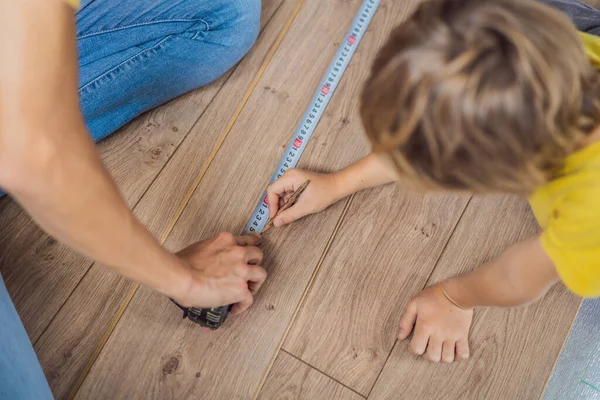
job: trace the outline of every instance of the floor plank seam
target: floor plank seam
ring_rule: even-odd
[[[435,262],[433,267],[422,289],[428,287],[430,281],[436,269],[438,264],[445,252],[454,234],[464,215],[474,195],[471,195],[468,200],[462,211],[447,240],[443,248]]]
[[[191,198],[221,147],[245,106],[250,97],[278,49],[282,41],[302,7],[304,0],[298,0],[297,5],[284,25],[277,38],[271,47],[250,85],[239,104],[234,114],[219,137],[208,158],[194,182],[181,203],[174,217],[165,230],[160,239],[160,243],[164,244],[169,235],[184,211]],[[136,283],[122,303],[92,356],[86,365],[75,384],[68,397],[70,399],[74,399],[98,357],[105,346],[140,285]],[[189,130],[191,131],[195,125]]]
[[[370,396],[377,384],[385,368],[399,341],[396,337],[394,344],[388,354],[385,361],[382,365],[382,367],[379,372],[369,392],[366,397],[368,400]]]
[[[344,220],[350,206],[355,196],[354,194],[349,197],[329,239],[323,252],[315,268],[290,321],[276,349],[259,385],[255,395],[252,399],[256,400],[265,384],[267,377],[270,373],[278,354],[282,349],[282,347],[287,337],[304,302],[312,287],[314,281],[339,230]]]
[[[41,339],[57,317],[66,305],[73,294],[87,275],[88,275],[91,269],[94,264],[93,260],[89,265],[85,272],[77,283],[74,288],[64,301],[50,320],[46,326],[42,331],[38,337],[32,344],[35,347]]]
[[[341,386],[342,386],[356,394],[362,398],[366,399],[366,397],[355,390],[339,381],[338,380],[319,369],[298,357],[282,348],[280,351],[285,353],[302,363],[308,366],[312,369],[318,372],[327,377]]]

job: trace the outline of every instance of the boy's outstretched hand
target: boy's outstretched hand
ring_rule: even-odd
[[[267,189],[267,195],[270,218],[274,217],[279,209],[304,182],[310,179],[310,183],[293,206],[281,213],[273,222],[275,227],[280,227],[303,217],[323,210],[340,199],[336,182],[336,177],[332,174],[321,174],[295,169],[290,169],[279,179],[272,184]]]
[[[401,319],[399,337],[400,341],[408,338],[414,327],[414,332],[408,349],[415,355],[422,355],[428,360],[434,362],[442,361],[448,363],[458,360],[463,360],[469,358],[468,336],[473,314],[472,308],[467,310],[460,308],[450,301],[444,294],[441,284],[437,284],[424,290],[409,302]]]

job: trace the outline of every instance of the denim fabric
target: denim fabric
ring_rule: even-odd
[[[96,1],[84,0],[77,15],[77,29],[80,64],[80,98],[82,110],[92,136],[96,142],[114,131],[138,115],[186,92],[215,80],[241,59],[253,44],[259,32],[261,0],[160,0]]]
[[[0,399],[39,400],[44,400],[53,398],[49,387],[30,341],[10,298],[3,281],[0,275]]]
[[[240,60],[253,44],[259,32],[261,3],[257,0],[83,0],[77,15],[77,27],[80,73],[80,101],[89,131],[95,141],[102,139],[138,115],[186,92],[215,80]],[[0,399],[37,400],[51,399],[52,395],[28,337],[0,276]]]
[[[191,90],[212,82],[238,62],[252,46],[259,32],[261,5],[261,0],[83,0],[77,14],[77,41],[79,53],[79,92],[81,107],[87,126],[94,141],[99,141],[142,113]]]

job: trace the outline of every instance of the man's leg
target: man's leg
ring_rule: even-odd
[[[259,32],[261,0],[84,0],[77,14],[77,26],[80,63],[80,102],[89,130],[96,141],[111,133],[138,115],[186,92],[215,80],[240,60],[252,46]]]
[[[41,400],[52,399],[53,397],[36,355],[25,330],[10,298],[3,281],[0,276],[0,399]]]

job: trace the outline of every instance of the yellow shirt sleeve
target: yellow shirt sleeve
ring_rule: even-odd
[[[548,224],[541,237],[542,246],[555,265],[561,279],[570,290],[581,297],[600,297],[600,172],[596,176],[597,185],[584,189],[574,190],[560,199],[554,207],[548,220]]]

